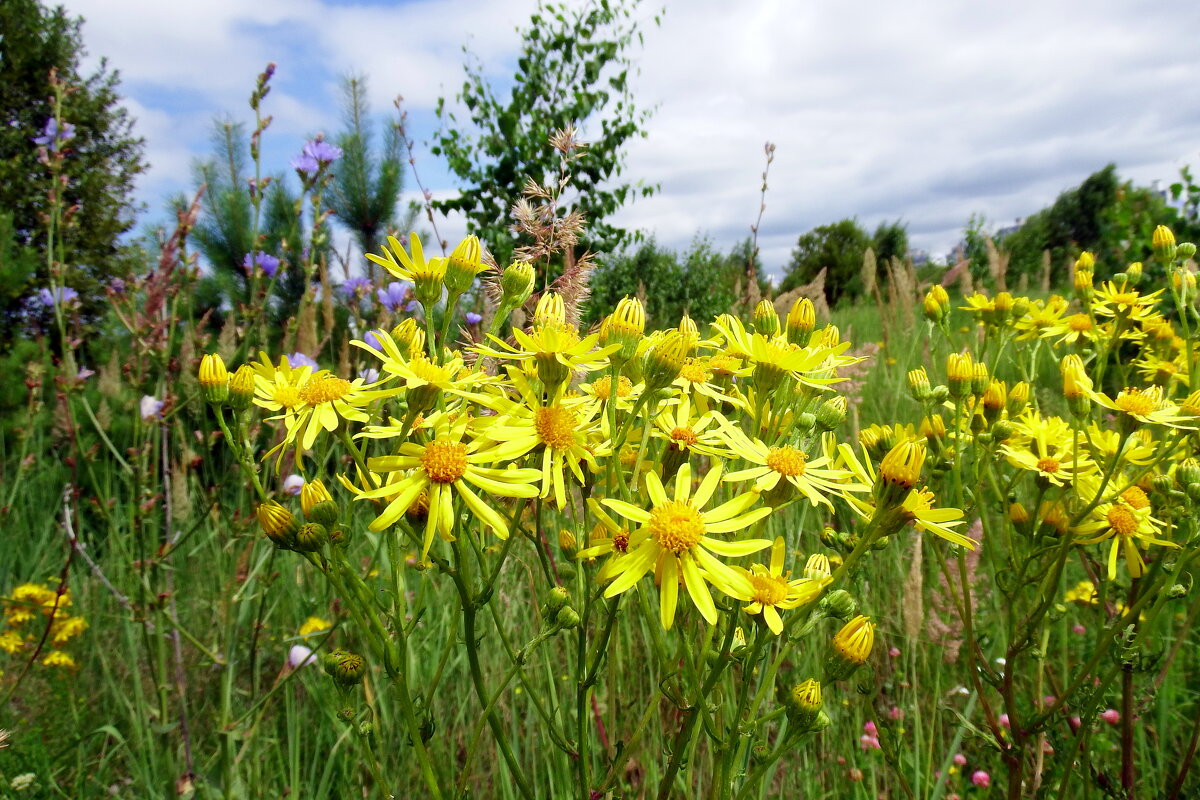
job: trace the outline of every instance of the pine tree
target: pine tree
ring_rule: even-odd
[[[133,120],[120,104],[118,72],[109,69],[104,59],[90,76],[80,72],[83,56],[82,19],[69,17],[63,8],[48,9],[35,0],[5,0],[0,3],[0,141],[0,207],[12,220],[6,227],[10,244],[42,254],[46,241],[45,219],[50,178],[33,139],[44,134],[53,115],[51,69],[65,88],[61,110],[62,122],[73,125],[74,137],[65,143],[64,175],[66,180],[59,194],[64,208],[79,207],[60,232],[66,284],[79,292],[84,317],[96,315],[105,305],[102,287],[114,278],[127,277],[138,264],[135,250],[120,239],[134,225],[133,180],[145,167],[142,159],[143,141],[133,135]],[[6,275],[0,302],[0,343],[10,340],[25,298],[47,282],[47,260],[43,256],[26,260],[37,266],[23,276]]]

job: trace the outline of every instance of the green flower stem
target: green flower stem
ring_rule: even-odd
[[[247,446],[240,438],[235,438],[224,418],[224,409],[220,406],[213,405],[213,410],[221,430],[229,446],[233,449],[242,471],[251,482],[261,501],[266,503],[269,498],[260,481],[258,471]],[[239,432],[242,426],[238,424]]]
[[[477,604],[470,591],[469,559],[462,549],[460,536],[453,540],[452,545],[455,556],[456,571],[451,576],[459,595],[462,608],[464,639],[473,686],[478,700],[486,709],[488,702],[488,694],[485,687],[479,657],[476,627]],[[485,714],[498,747],[524,800],[534,800],[535,796],[510,746],[501,720],[493,707]]]
[[[600,667],[607,654],[608,645],[616,622],[621,595],[608,600],[604,624],[599,637],[591,649],[593,658],[588,666],[586,642],[586,629],[591,607],[591,592],[585,589],[585,613],[579,629],[578,666],[583,676],[577,685],[576,698],[576,712],[578,756],[576,760],[580,793],[585,799],[591,796],[588,773],[590,756],[589,747],[590,742],[588,704],[591,691],[597,682]]]
[[[739,682],[738,698],[734,715],[732,719],[732,731],[726,740],[726,744],[717,756],[721,764],[722,780],[718,796],[724,800],[728,800],[732,795],[732,777],[734,765],[753,743],[753,724],[747,725],[746,710],[755,671],[768,636],[773,636],[765,624],[757,624],[753,645],[748,659],[743,660],[743,669]]]
[[[366,461],[362,450],[354,443],[353,438],[346,427],[339,424],[336,432],[339,439],[351,454],[355,464],[362,474],[364,482],[373,490],[379,488],[367,467]]]
[[[453,321],[454,313],[462,293],[455,293],[447,291],[447,299],[445,304],[442,325],[439,340],[439,349],[444,348],[449,340],[451,326]]]
[[[728,617],[728,622],[721,647],[695,700],[686,710],[684,723],[674,740],[670,762],[659,786],[658,800],[668,800],[672,795],[673,786],[690,744],[701,706],[711,693],[731,659],[727,655],[733,639],[737,618],[736,613],[731,612]]]

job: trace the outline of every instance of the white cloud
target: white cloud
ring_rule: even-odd
[[[913,244],[940,253],[951,247],[972,211],[1002,224],[1036,210],[1110,161],[1137,182],[1173,178],[1180,164],[1200,156],[1199,113],[1190,99],[1200,78],[1191,36],[1200,26],[1200,4],[1176,2],[1137,6],[1111,0],[1057,0],[987,4],[934,0],[916,6],[878,0],[820,4],[766,0],[737,6],[720,0],[691,0],[668,6],[660,28],[647,23],[635,86],[641,104],[658,107],[647,138],[632,141],[625,177],[661,185],[661,192],[621,212],[622,223],[652,230],[663,244],[684,248],[697,232],[707,231],[723,250],[747,235],[758,210],[764,140],[778,144],[759,241],[768,265],[782,266],[797,235],[815,226],[856,214],[866,227],[897,218],[908,223]],[[186,186],[186,161],[207,150],[204,119],[224,109],[249,116],[244,101],[266,60],[279,60],[280,70],[267,110],[277,118],[270,134],[285,140],[337,127],[336,78],[348,70],[367,73],[375,110],[388,111],[395,95],[404,94],[418,142],[436,125],[430,113],[439,95],[453,95],[462,81],[462,46],[466,43],[501,84],[510,78],[520,43],[515,31],[535,7],[533,0],[426,0],[388,5],[333,5],[314,0],[219,0],[191,5],[140,0],[66,0],[70,10],[88,18],[83,34],[90,50],[121,70],[155,168],[143,187]],[[421,175],[440,193],[450,184],[444,168],[421,152]]]

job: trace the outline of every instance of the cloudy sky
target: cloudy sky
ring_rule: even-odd
[[[1138,184],[1175,180],[1181,165],[1200,163],[1200,66],[1193,39],[1200,26],[1200,2],[1180,0],[1150,4],[1097,0],[983,3],[962,0],[809,2],[701,0],[667,0],[661,26],[649,20],[662,6],[644,6],[645,45],[635,56],[641,71],[634,86],[640,103],[656,108],[648,137],[630,145],[626,176],[661,186],[661,192],[622,211],[621,223],[653,232],[664,245],[683,248],[698,234],[706,234],[723,250],[746,236],[757,214],[766,140],[777,145],[759,240],[769,269],[781,269],[799,233],[853,215],[868,229],[887,219],[907,222],[912,246],[943,255],[957,240],[970,214],[979,213],[998,226],[1036,210],[1110,161]],[[382,114],[398,94],[405,97],[423,181],[438,194],[454,191],[454,181],[425,147],[437,124],[433,110],[439,96],[451,97],[462,80],[462,46],[468,46],[498,83],[511,79],[520,42],[516,29],[529,18],[537,0],[206,0],[190,4],[148,0],[62,0],[70,12],[85,16],[84,39],[93,56],[105,55],[119,72],[152,168],[138,187],[150,221],[162,218],[163,198],[191,188],[190,163],[207,152],[213,116],[251,121],[246,99],[256,76],[269,60],[279,65],[266,111],[274,116],[266,151],[267,171],[282,171],[308,135],[340,128],[338,78],[351,71],[369,75],[373,107]],[[441,232],[452,239],[464,231],[460,220],[449,220]]]

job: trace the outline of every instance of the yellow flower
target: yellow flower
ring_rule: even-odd
[[[296,410],[303,405],[300,395],[300,388],[307,382],[313,371],[310,366],[304,365],[293,367],[286,355],[282,356],[278,365],[273,364],[265,352],[259,352],[259,361],[252,364],[256,374],[254,404],[269,411],[280,412],[286,427],[294,422]]]
[[[1031,412],[1014,424],[1014,438],[1001,447],[1001,452],[1012,465],[1024,470],[1036,472],[1040,478],[1057,486],[1063,486],[1074,481],[1077,475],[1094,471],[1096,465],[1086,453],[1077,452],[1074,447],[1074,434],[1069,424],[1057,417],[1043,418],[1035,412]]]
[[[302,637],[307,637],[319,633],[327,631],[332,627],[331,623],[319,617],[314,616],[310,616],[300,627],[297,634]]]
[[[752,602],[743,609],[751,615],[761,615],[770,630],[776,635],[782,634],[783,624],[778,610],[789,610],[810,602],[818,597],[821,591],[831,580],[826,577],[810,578],[804,577],[794,580],[789,580],[790,575],[783,572],[786,545],[783,538],[778,536],[772,546],[770,565],[754,564],[750,570],[741,569],[753,587]]]
[[[1056,344],[1072,344],[1089,341],[1097,341],[1101,336],[1101,330],[1089,314],[1077,313],[1066,317],[1054,324],[1045,326],[1040,333],[1042,338],[1056,338]]]
[[[1160,289],[1147,295],[1142,295],[1135,289],[1125,284],[1119,287],[1109,280],[1093,291],[1093,312],[1101,316],[1116,317],[1142,322],[1157,316],[1153,310],[1158,298],[1165,290]]]
[[[73,658],[69,654],[59,650],[51,650],[42,660],[41,665],[51,667],[59,667],[69,669],[75,669],[77,665]]]
[[[1112,543],[1109,551],[1107,576],[1110,581],[1116,578],[1118,555],[1123,555],[1130,578],[1140,578],[1145,573],[1145,563],[1138,549],[1138,543],[1179,548],[1178,544],[1159,537],[1162,523],[1150,515],[1152,510],[1148,504],[1138,509],[1122,500],[1100,503],[1090,512],[1085,520],[1073,530],[1079,544],[1094,544],[1111,539]]]
[[[370,523],[369,530],[383,531],[401,518],[423,491],[427,492],[429,499],[422,549],[422,559],[428,554],[435,532],[450,540],[457,517],[453,501],[456,493],[476,517],[502,539],[509,536],[508,525],[501,514],[477,495],[470,484],[495,496],[531,498],[538,494],[537,488],[530,484],[540,476],[538,470],[486,468],[479,464],[509,461],[516,457],[510,448],[500,447],[481,449],[485,443],[481,438],[463,443],[469,417],[462,415],[453,423],[443,414],[434,426],[432,440],[424,444],[409,442],[400,445],[398,455],[370,458],[368,469],[379,472],[407,472],[406,477],[378,488],[362,491],[356,499],[383,499],[391,501],[385,510]]]
[[[364,350],[381,360],[380,366],[385,373],[402,379],[410,410],[425,411],[433,407],[439,397],[445,394],[469,397],[471,389],[480,384],[492,382],[494,379],[477,370],[465,370],[463,359],[456,353],[442,364],[434,363],[420,353],[405,352],[389,334],[383,331],[375,331],[374,335],[382,350],[374,348],[363,340],[352,340],[351,344]],[[380,397],[399,393],[399,390],[379,390],[375,396]]]
[[[711,427],[718,422],[719,416],[713,412],[702,413],[699,417],[694,416],[690,398],[685,393],[673,408],[667,407],[656,416],[651,433],[653,437],[665,440],[669,448],[688,453],[694,452],[725,458],[731,457],[726,435],[718,428]]]
[[[1095,586],[1090,580],[1084,580],[1079,582],[1076,586],[1066,592],[1063,598],[1064,602],[1072,602],[1087,605],[1096,603],[1098,596]]]
[[[440,299],[447,268],[447,260],[442,258],[425,259],[422,246],[417,234],[413,231],[409,238],[411,257],[399,240],[393,236],[388,236],[388,245],[382,247],[382,257],[371,253],[365,254],[368,259],[381,266],[398,279],[414,283],[418,300],[427,310]]]
[[[724,541],[712,535],[741,530],[770,514],[771,508],[763,506],[750,510],[760,500],[757,492],[747,492],[707,511],[702,510],[713,497],[721,480],[722,466],[718,461],[709,471],[693,495],[691,489],[692,472],[689,464],[682,465],[676,476],[673,496],[669,496],[655,472],[646,475],[646,488],[652,507],[646,510],[620,500],[604,499],[604,505],[640,525],[631,538],[627,554],[609,560],[597,576],[602,580],[613,580],[604,593],[606,597],[613,597],[631,588],[652,568],[660,579],[660,618],[665,629],[673,625],[681,578],[691,600],[709,624],[717,624],[717,611],[706,582],[737,599],[750,602],[754,594],[753,586],[745,575],[722,563],[714,554],[730,557],[745,556],[771,546],[771,541],[763,539]]]
[[[1089,390],[1085,392],[1092,401],[1111,410],[1121,412],[1123,421],[1130,425],[1138,423],[1163,425],[1168,427],[1189,429],[1200,426],[1200,419],[1182,412],[1178,406],[1164,398],[1162,387],[1156,385],[1143,389],[1135,387],[1127,387],[1111,399],[1103,393]]]
[[[3,650],[9,654],[15,653],[25,646],[25,642],[20,633],[12,629],[5,629],[0,635],[0,650]]]
[[[726,481],[754,480],[754,491],[772,491],[782,481],[786,481],[815,506],[822,504],[832,508],[828,495],[845,496],[853,492],[866,492],[870,487],[854,482],[851,473],[833,467],[831,459],[824,454],[812,459],[803,451],[789,444],[769,446],[757,438],[751,438],[731,424],[726,423],[723,429],[730,448],[738,456],[756,466],[733,472],[725,476]]]
[[[362,377],[349,382],[324,369],[310,376],[298,390],[300,405],[292,409],[292,413],[271,418],[276,419],[283,418],[287,422],[284,441],[275,448],[280,449],[294,442],[299,450],[311,450],[321,430],[332,432],[337,430],[342,420],[369,422],[369,417],[362,408],[379,397],[391,393],[371,391],[364,388]]]

